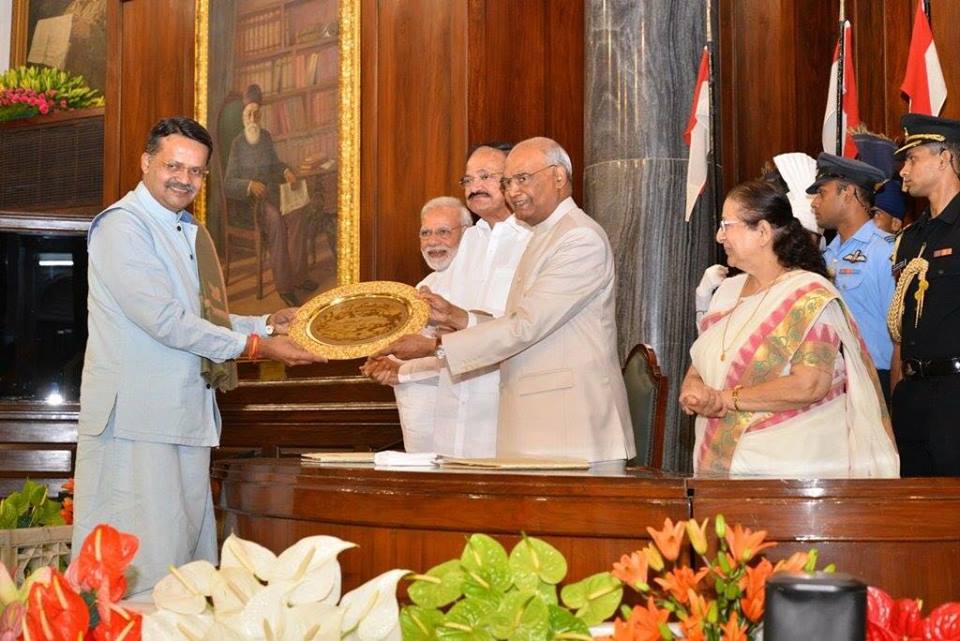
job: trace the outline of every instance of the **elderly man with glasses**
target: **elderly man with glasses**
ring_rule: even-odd
[[[627,459],[636,455],[629,412],[616,344],[614,259],[605,231],[578,207],[572,198],[572,164],[567,153],[554,140],[534,137],[517,145],[508,155],[500,184],[518,219],[533,228],[532,234],[512,280],[503,316],[482,319],[475,325],[432,340],[413,335],[403,337],[384,351],[407,357],[433,352],[444,364],[444,374],[457,378],[499,367],[501,381],[497,457],[570,457],[595,462]],[[432,321],[453,329],[461,329],[463,312],[438,296],[428,294]]]

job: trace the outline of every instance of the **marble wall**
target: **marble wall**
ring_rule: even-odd
[[[689,223],[684,221],[684,209],[687,149],[682,138],[690,108],[700,55],[705,42],[705,3],[682,0],[585,0],[585,208],[607,231],[615,252],[618,280],[619,349],[624,357],[638,341],[652,345],[670,382],[664,467],[678,472],[691,469],[693,422],[682,414],[676,401],[680,382],[689,363],[687,350],[695,337],[694,290],[704,269],[716,260],[714,195],[708,185]]]

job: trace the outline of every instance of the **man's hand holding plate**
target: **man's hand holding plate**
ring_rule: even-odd
[[[372,356],[379,357],[392,355],[402,360],[408,360],[434,355],[438,344],[437,339],[426,337],[420,334],[409,334],[401,337]]]
[[[275,335],[288,335],[291,323],[295,319],[298,307],[289,307],[278,310],[269,316],[267,320],[267,324],[273,327]]]
[[[397,385],[399,382],[399,371],[401,362],[389,357],[371,357],[359,368],[362,374],[383,385]]]
[[[432,292],[429,288],[424,286],[420,290],[420,296],[428,305],[430,309],[430,323],[443,330],[454,331],[466,329],[469,318],[467,311],[454,305],[442,297]]]
[[[264,358],[281,362],[289,366],[304,365],[314,363],[322,363],[327,362],[326,358],[315,354],[301,347],[288,336],[261,337],[257,351],[258,356]]]

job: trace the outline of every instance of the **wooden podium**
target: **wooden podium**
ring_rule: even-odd
[[[376,469],[370,466],[302,466],[298,460],[250,459],[217,461],[213,468],[215,498],[224,535],[231,532],[279,551],[304,536],[329,533],[360,545],[341,554],[345,590],[391,568],[422,571],[460,554],[466,536],[476,531],[494,535],[510,549],[521,531],[547,540],[563,553],[569,562],[568,580],[576,580],[609,568],[621,556],[647,543],[646,526],[661,527],[664,519],[706,518],[722,512],[729,522],[767,531],[780,544],[767,552],[772,561],[785,558],[795,551],[818,547],[821,567],[829,563],[896,596],[923,598],[928,609],[960,595],[960,479],[856,480],[713,480],[672,477],[641,469],[595,469],[588,472],[490,472],[411,468]]]

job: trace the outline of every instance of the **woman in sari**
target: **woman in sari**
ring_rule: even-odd
[[[694,472],[699,475],[728,476],[771,476],[785,478],[898,477],[899,461],[875,369],[858,330],[835,287],[829,282],[823,257],[793,215],[787,198],[774,185],[759,179],[736,186],[725,200],[717,241],[723,244],[730,265],[744,272],[723,281],[700,323],[700,336],[691,348],[692,364],[681,386],[680,403],[685,413],[697,415]]]

